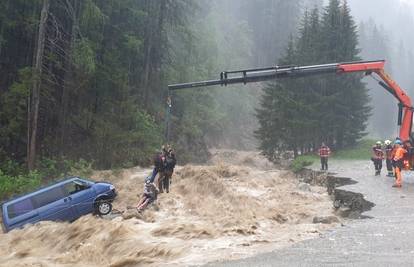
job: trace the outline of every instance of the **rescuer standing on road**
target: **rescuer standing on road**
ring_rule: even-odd
[[[379,141],[377,141],[375,145],[372,149],[372,156],[371,160],[373,161],[375,169],[375,174],[376,176],[380,175],[380,174],[382,167],[382,162],[384,158],[384,153],[382,149],[382,143]]]
[[[387,170],[388,172],[387,176],[390,177],[394,177],[393,167],[392,165],[393,153],[393,149],[392,142],[389,140],[385,140],[384,144],[385,144],[386,163]]]
[[[319,154],[321,161],[321,170],[328,170],[328,160],[330,153],[330,148],[323,143],[322,143],[320,148],[319,149]]]
[[[395,183],[392,187],[398,187],[398,188],[402,187],[402,176],[401,172],[403,169],[404,164],[403,159],[406,152],[407,154],[407,150],[403,148],[402,143],[400,140],[396,140],[395,143],[393,162],[393,164],[395,171],[396,182]]]

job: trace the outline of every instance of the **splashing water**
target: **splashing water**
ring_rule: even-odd
[[[196,166],[190,165],[177,168],[172,181],[172,192],[168,194],[161,194],[156,202],[142,214],[138,214],[135,209],[127,206],[135,206],[142,191],[143,179],[151,171],[137,168],[126,170],[116,176],[103,172],[97,173],[95,178],[102,181],[102,177],[116,185],[118,196],[114,203],[114,209],[123,212],[121,216],[103,219],[90,215],[81,218],[72,223],[43,222],[4,234],[0,234],[0,246],[1,266],[111,266],[116,267],[139,266],[179,266],[196,265],[218,260],[240,258],[290,245],[295,242],[319,236],[320,232],[334,226],[312,224],[312,220],[315,215],[331,215],[331,202],[323,187],[312,187],[312,192],[303,192],[297,189],[298,183],[294,175],[287,171],[271,169],[271,164],[253,152],[231,152],[233,156],[229,157],[218,151],[213,164],[209,166]]]

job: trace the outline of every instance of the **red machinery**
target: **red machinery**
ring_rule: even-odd
[[[278,66],[266,68],[250,69],[235,71],[225,71],[220,74],[220,79],[190,83],[176,84],[168,86],[169,90],[174,90],[209,86],[220,85],[225,86],[232,84],[257,82],[282,78],[293,77],[302,77],[330,73],[340,74],[347,73],[363,72],[367,75],[375,73],[383,80],[378,83],[394,96],[399,102],[398,125],[400,126],[399,135],[400,139],[405,143],[405,146],[411,146],[410,140],[411,134],[413,115],[413,106],[410,98],[388,74],[384,70],[385,60],[379,60],[377,61],[366,61],[328,64],[305,66]],[[413,157],[407,156],[411,158],[410,163],[414,162]],[[407,153],[410,155],[413,153]],[[409,165],[414,166],[414,164]]]

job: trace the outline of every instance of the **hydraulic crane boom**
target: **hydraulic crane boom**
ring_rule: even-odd
[[[276,66],[267,68],[249,69],[237,71],[227,71],[221,72],[219,80],[212,80],[188,83],[168,85],[168,90],[174,90],[212,86],[218,85],[225,86],[232,84],[248,83],[265,81],[283,78],[295,77],[304,77],[330,73],[337,74],[363,72],[367,75],[375,73],[383,80],[378,83],[394,96],[399,102],[398,124],[400,127],[399,137],[404,141],[410,141],[413,115],[413,109],[411,99],[389,75],[384,70],[385,60],[378,60],[376,61],[366,61],[339,63],[305,66]]]

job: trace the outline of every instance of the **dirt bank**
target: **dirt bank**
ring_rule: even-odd
[[[186,166],[177,168],[172,183],[172,194],[161,194],[156,205],[140,215],[128,207],[137,204],[137,194],[142,192],[143,179],[151,170],[136,168],[124,171],[114,176],[104,172],[98,174],[95,179],[113,181],[120,195],[114,203],[114,209],[125,212],[121,216],[111,219],[102,219],[87,215],[71,224],[63,223],[43,222],[31,227],[0,235],[0,255],[2,259],[0,266],[135,266],[182,266],[202,264],[210,261],[239,258],[291,245],[292,243],[319,236],[320,232],[334,225],[312,224],[313,216],[332,215],[332,203],[324,187],[312,186],[307,190],[299,189],[299,183],[294,175],[286,171],[272,169],[272,165],[256,153],[216,152],[211,166]]]

